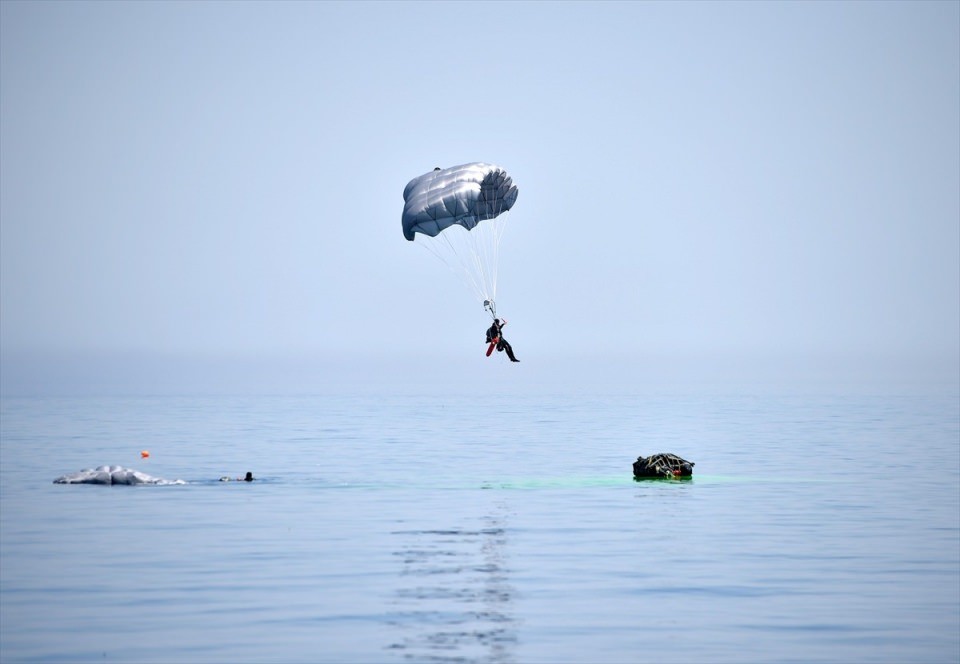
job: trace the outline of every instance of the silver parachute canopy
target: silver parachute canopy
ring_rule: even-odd
[[[415,178],[408,183],[404,191],[403,232],[406,239],[413,241],[417,232],[433,238],[452,225],[457,224],[470,231],[482,221],[493,219],[512,208],[518,196],[518,190],[505,170],[495,165],[479,162],[474,162],[445,169],[435,170]]]
[[[511,177],[503,168],[490,163],[474,162],[444,169],[437,169],[412,179],[404,189],[404,205],[402,223],[404,238],[413,242],[419,233],[421,244],[457,273],[494,317],[500,243],[510,211],[517,200],[518,190]]]

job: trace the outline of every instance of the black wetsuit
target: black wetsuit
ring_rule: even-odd
[[[495,321],[486,333],[486,338],[488,343],[492,343],[495,339],[499,338],[496,348],[498,352],[505,351],[510,360],[514,362],[519,362],[519,360],[515,358],[512,347],[505,339],[502,334],[502,325]]]

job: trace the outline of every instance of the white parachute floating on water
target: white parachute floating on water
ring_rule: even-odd
[[[62,476],[54,480],[53,483],[62,484],[89,484],[112,485],[168,485],[185,484],[184,480],[168,480],[150,475],[133,469],[119,466],[108,466],[104,465],[93,469],[84,469],[80,471]]]
[[[519,191],[505,170],[493,164],[475,162],[444,169],[437,169],[410,180],[404,191],[404,207],[402,219],[404,237],[410,241],[416,240],[443,262],[464,281],[494,318],[495,316],[500,242]]]

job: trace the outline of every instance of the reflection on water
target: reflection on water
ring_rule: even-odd
[[[400,574],[404,583],[395,593],[395,610],[392,623],[402,631],[401,637],[387,647],[411,661],[505,663],[513,661],[513,651],[517,640],[512,607],[514,592],[509,583],[509,569],[505,562],[506,531],[499,516],[489,516],[476,528],[449,528],[425,530],[403,530],[393,532],[402,542],[395,555],[402,566]]]

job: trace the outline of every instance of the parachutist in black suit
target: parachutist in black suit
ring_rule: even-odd
[[[508,323],[505,319],[501,323],[500,319],[495,318],[492,325],[486,332],[486,337],[487,343],[496,343],[496,348],[498,352],[505,351],[509,359],[513,362],[520,362],[514,355],[512,347],[505,339],[502,334],[502,327]]]

